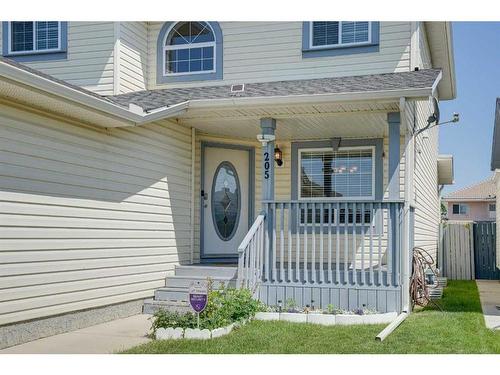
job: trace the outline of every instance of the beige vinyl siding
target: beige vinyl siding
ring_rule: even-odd
[[[113,94],[114,77],[114,49],[115,39],[113,22],[68,22],[68,52],[67,59],[47,61],[23,62],[26,65],[63,80],[75,85],[83,87],[103,95],[108,95]],[[0,44],[2,39],[0,36]]]
[[[310,58],[302,58],[302,22],[221,22],[224,49],[223,58],[223,81],[203,81],[204,85],[300,79],[407,71],[409,70],[410,40],[411,26],[410,22],[380,22],[380,52],[364,53],[341,56]],[[156,84],[156,46],[158,35],[163,23],[156,22],[150,24],[148,36],[149,53],[148,60],[148,85],[150,89],[167,86]],[[201,82],[168,84],[167,87],[200,85]]]
[[[419,47],[419,52],[418,56],[419,62],[418,66],[422,69],[427,69],[432,68],[432,64],[429,46],[427,39],[427,35],[425,25],[422,21],[418,29],[419,33],[418,39]]]
[[[415,246],[422,247],[432,255],[436,255],[438,238],[438,232],[440,217],[440,200],[438,191],[437,168],[438,144],[438,128],[436,127],[427,132],[429,138],[424,138],[423,134],[417,135],[415,144],[414,179],[415,228]],[[431,109],[429,102],[425,101],[413,101],[409,103],[408,108],[415,113],[415,117],[417,128],[421,128],[425,126]]]
[[[191,136],[189,130],[167,122],[151,124],[138,128],[104,129],[47,117],[0,105],[1,160],[0,169],[0,325],[40,317],[152,296],[154,290],[164,285],[166,275],[180,262],[190,262],[190,198]]]
[[[146,90],[147,58],[148,41],[147,38],[148,28],[146,22],[119,22],[120,53],[119,76],[119,93],[124,93],[142,90]]]

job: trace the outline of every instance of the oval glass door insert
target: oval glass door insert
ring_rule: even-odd
[[[224,161],[219,164],[216,170],[213,181],[211,199],[212,216],[215,229],[219,237],[224,241],[230,240],[234,235],[238,227],[240,211],[240,188],[239,179],[236,170],[232,164],[228,161]]]

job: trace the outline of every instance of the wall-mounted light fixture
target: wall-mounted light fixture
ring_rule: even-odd
[[[283,165],[282,152],[279,147],[275,147],[274,152],[274,159],[276,163],[279,167]]]

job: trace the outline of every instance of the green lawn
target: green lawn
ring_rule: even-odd
[[[375,342],[375,337],[385,325],[355,326],[335,326],[331,327],[283,322],[272,322],[254,321],[227,336],[208,341],[186,340],[155,341],[130,349],[124,353],[286,353],[500,353],[500,331],[492,332],[485,327],[475,281],[450,281],[440,302],[445,312],[439,311],[431,307],[415,312],[394,332],[383,342]]]

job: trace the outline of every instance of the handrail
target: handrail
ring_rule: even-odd
[[[261,213],[256,219],[238,248],[238,264],[237,287],[250,289],[255,294],[261,280],[263,264],[264,241],[265,235],[264,225],[266,216],[265,213]]]
[[[252,226],[242,241],[238,248],[238,253],[245,251],[249,243],[260,225],[264,220],[265,216],[265,214],[262,214],[258,215]]]

